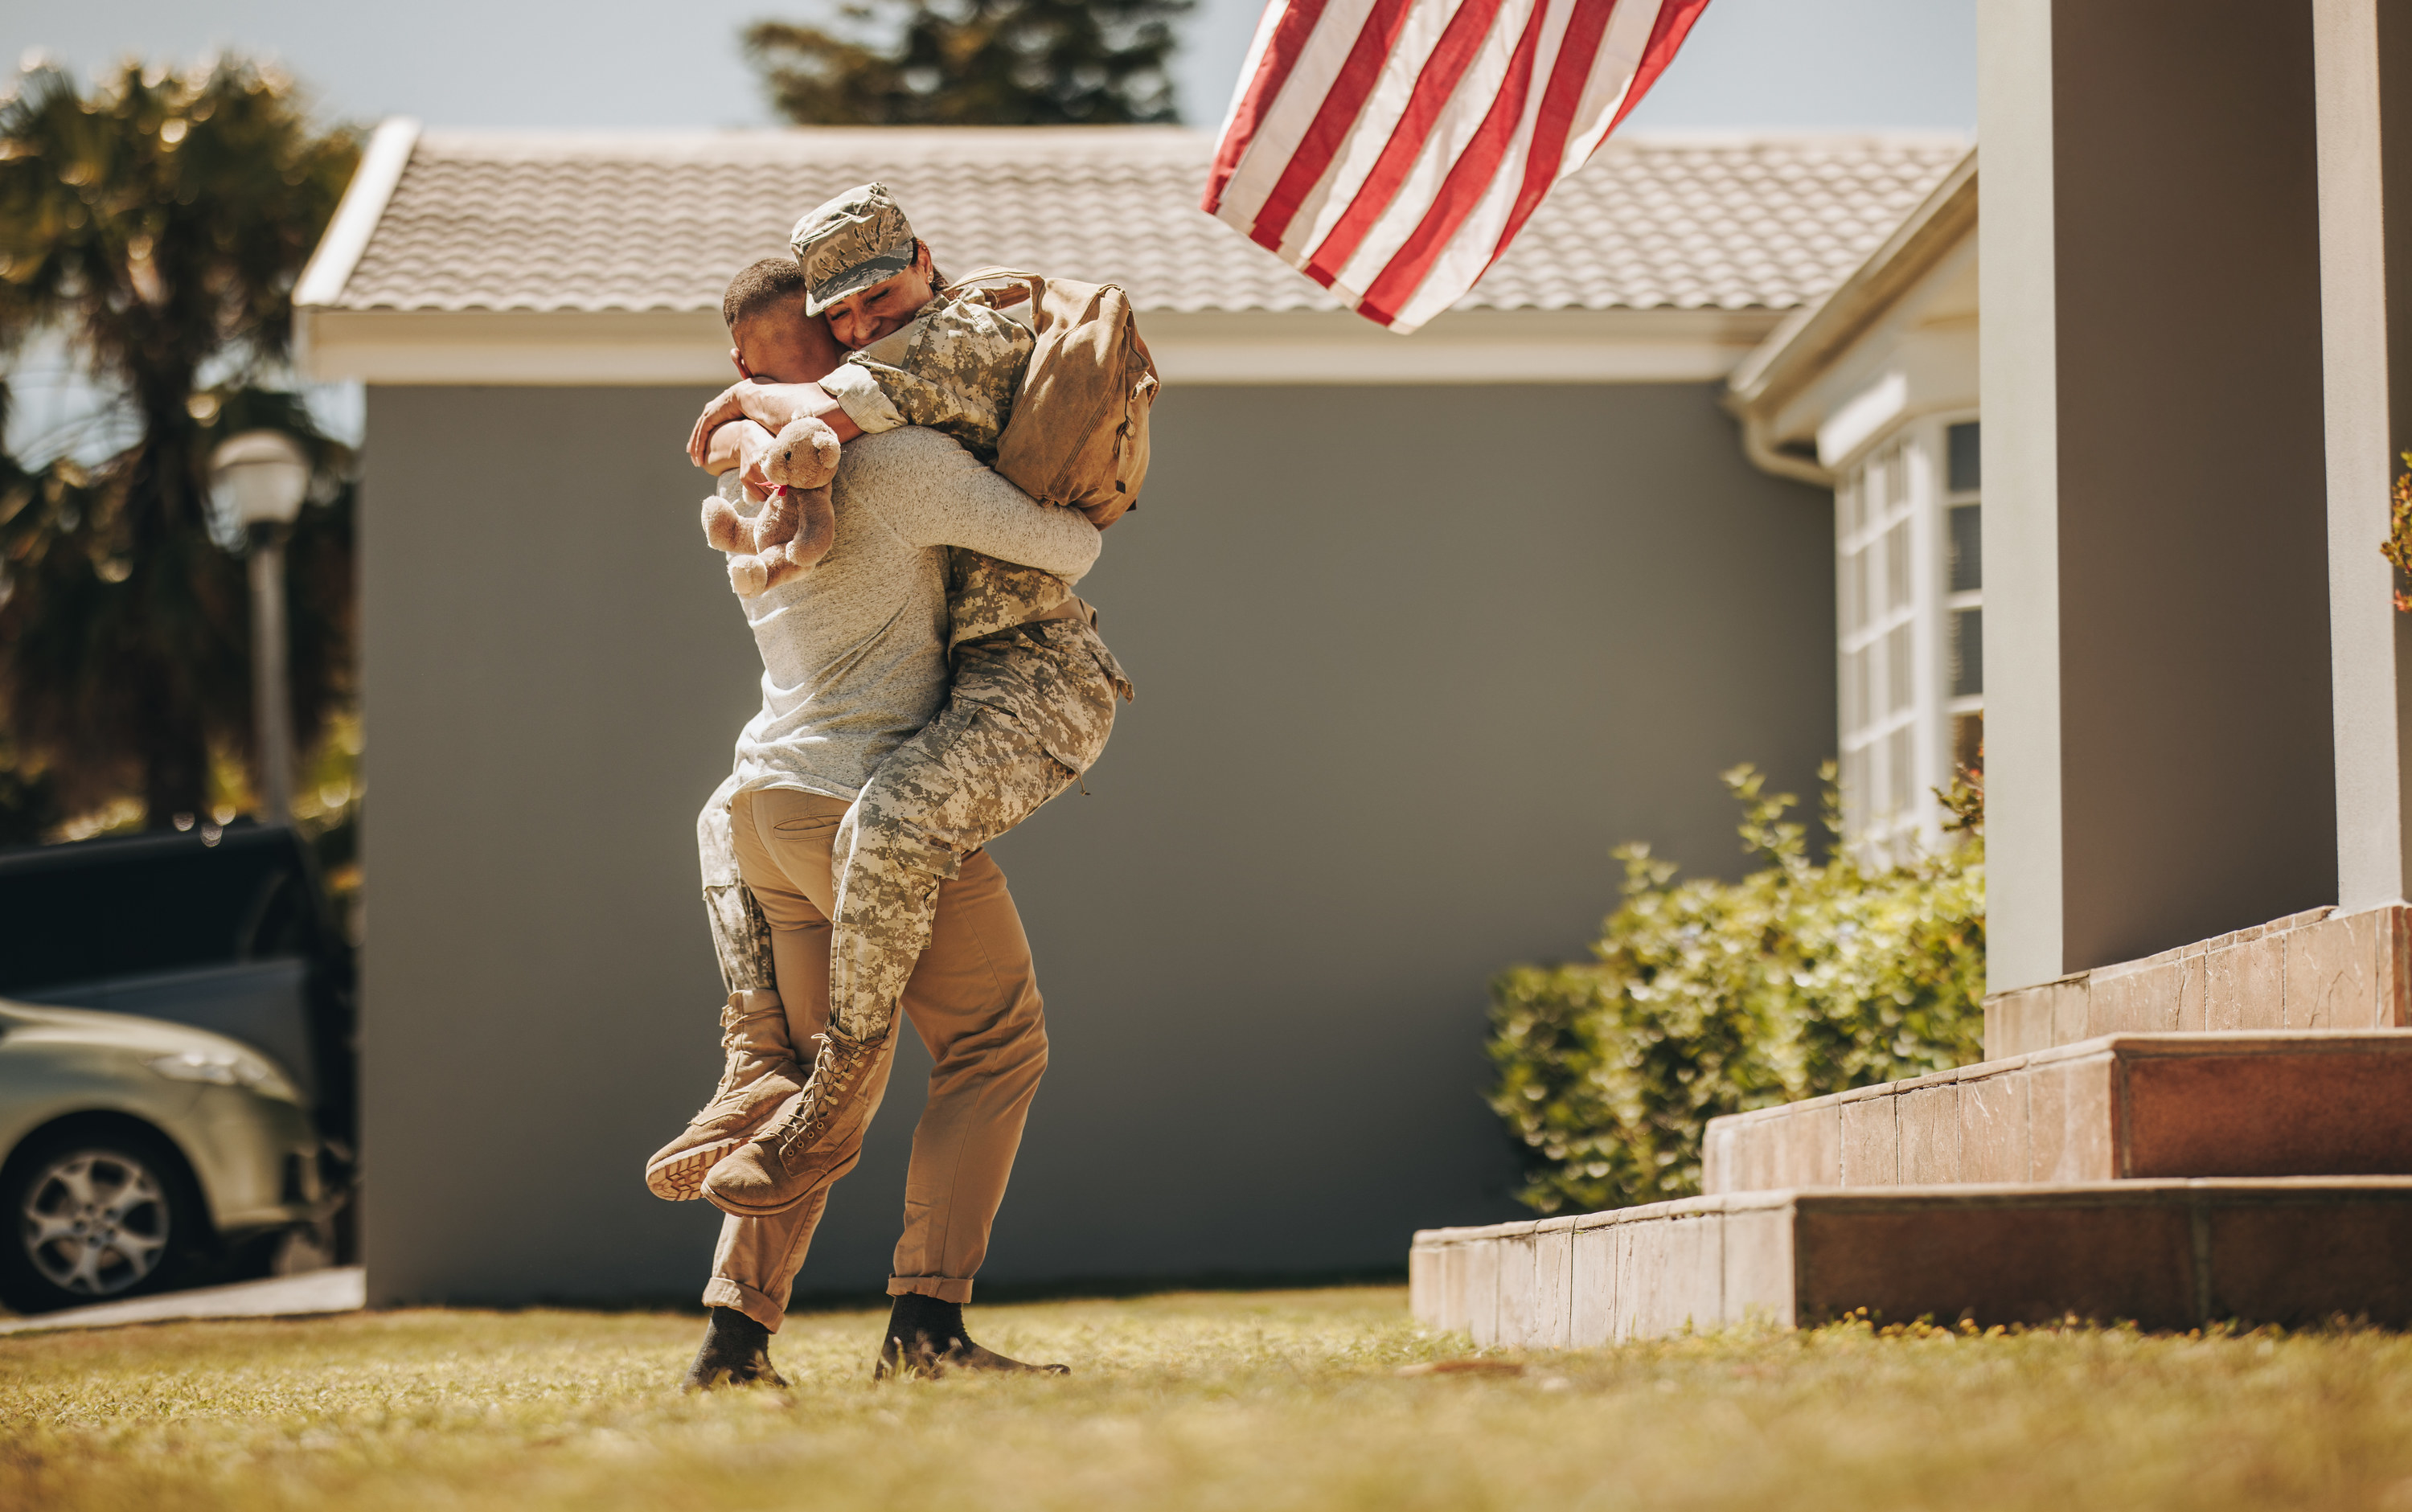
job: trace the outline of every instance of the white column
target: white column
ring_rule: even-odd
[[[2053,134],[2051,0],[1982,0],[1978,12],[1981,198],[1979,239],[1984,469],[1983,555],[1986,576],[1986,747],[1989,988],[1994,991],[2048,980],[2063,973],[2057,408],[2058,380],[2054,272]]]
[[[2412,447],[2405,386],[2392,381],[2412,330],[2412,146],[2389,141],[2390,116],[2412,114],[2412,10],[2396,0],[2315,0],[2330,591],[2340,903],[2348,912],[2403,899],[2406,893],[2405,718],[2403,669],[2412,647],[2412,618],[2393,609],[2391,569],[2376,550],[2389,533],[2390,488],[2400,452]]]

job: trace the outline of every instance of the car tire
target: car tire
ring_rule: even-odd
[[[28,1140],[0,1167],[0,1302],[23,1314],[112,1301],[173,1288],[202,1273],[212,1248],[205,1211],[185,1162],[165,1138],[131,1128],[87,1131],[63,1130]]]

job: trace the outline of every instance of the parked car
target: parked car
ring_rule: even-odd
[[[325,1198],[320,1137],[292,1079],[266,1056],[227,1036],[138,1016],[0,1002],[0,1194],[7,1231],[0,1249],[0,1302],[22,1314],[85,1304],[214,1279],[247,1249],[322,1220]]]
[[[68,1056],[82,1082],[43,1059],[41,1069],[0,1078],[0,1160],[7,1181],[31,1180],[21,1162],[98,1117],[151,1153],[130,1145],[66,1183],[134,1181],[138,1167],[160,1194],[159,1221],[174,1221],[178,1200],[191,1208],[172,1255],[139,1274],[112,1268],[105,1296],[239,1272],[261,1225],[315,1223],[314,1241],[348,1258],[349,1225],[335,1211],[351,1184],[356,1137],[353,965],[309,844],[293,829],[243,824],[0,852],[0,996],[18,1006],[90,1010],[24,1039],[41,1057],[59,1057],[70,1021],[87,1037],[113,1018],[148,1046],[175,1025],[202,1034],[188,1045],[212,1069],[183,1081],[160,1066],[183,1052],[90,1048]],[[236,1106],[278,1130],[297,1117],[312,1135],[307,1172],[287,1182],[281,1163],[293,1147],[263,1134],[235,1140],[275,1143],[273,1199],[219,1196],[214,1154],[187,1125],[171,1130],[157,1121],[160,1085],[232,1087],[234,1104],[211,1094],[175,1116],[219,1126]],[[29,1234],[44,1227],[22,1203],[54,1200],[9,1186],[0,1211]],[[20,1279],[43,1270],[19,1244],[0,1244]],[[53,1083],[85,1087],[97,1100],[85,1107],[51,1094]],[[226,1191],[256,1194],[248,1165]],[[25,1282],[36,1302],[64,1306],[62,1298]],[[1,1045],[27,1036],[21,1025]]]

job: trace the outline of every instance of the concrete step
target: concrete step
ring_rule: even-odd
[[[1812,1325],[1866,1308],[1878,1319],[2043,1324],[2069,1315],[2173,1330],[2228,1319],[2302,1325],[2343,1314],[2397,1326],[2412,1321],[2412,1178],[2371,1178],[2163,1181],[1738,1193],[1553,1220],[1419,1232],[1410,1254],[1412,1310],[1426,1326],[1470,1332],[1480,1346],[1584,1347],[1762,1319],[1779,1326]]]
[[[1787,1187],[1857,1188],[2005,1182],[2085,1182],[2144,1178],[2374,1175],[2412,1175],[2412,1031],[2120,1035],[1712,1121],[1705,1140],[1703,1191],[1713,1195]]]
[[[2265,1030],[2354,1030],[2412,1027],[2412,905],[2396,903],[2348,914],[2321,908],[2198,942],[2142,960],[2122,962],[1989,997],[1985,1005],[1984,1053],[1993,1060],[2125,1032],[2182,1033]]]

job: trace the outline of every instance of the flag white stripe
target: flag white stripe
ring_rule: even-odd
[[[1437,120],[1397,193],[1340,272],[1335,285],[1349,289],[1353,300],[1360,298],[1430,212],[1443,182],[1483,123],[1484,116],[1508,79],[1514,54],[1533,8],[1530,0],[1503,7],[1447,109]]]
[[[1315,195],[1302,204],[1281,248],[1284,256],[1301,263],[1329,235],[1332,225],[1346,213],[1391,137],[1419,79],[1463,0],[1417,0],[1363,110],[1352,126]]]
[[[1261,15],[1221,125],[1217,132],[1218,142],[1228,137],[1251,85],[1262,66],[1286,9],[1281,3],[1269,3]]]
[[[1537,51],[1533,74],[1516,132],[1479,203],[1432,263],[1414,295],[1401,303],[1391,328],[1409,332],[1442,312],[1471,287],[1489,265],[1523,182],[1539,112],[1574,9],[1570,0],[1558,0],[1547,21]],[[1639,8],[1634,0],[1625,0],[1625,5]]]
[[[1276,100],[1272,101],[1226,190],[1221,217],[1246,234],[1291,160],[1334,82],[1376,0],[1332,0],[1322,14]]]
[[[1613,11],[1568,136],[1559,172],[1561,177],[1580,168],[1605,139],[1630,88],[1662,6],[1621,0]]]

